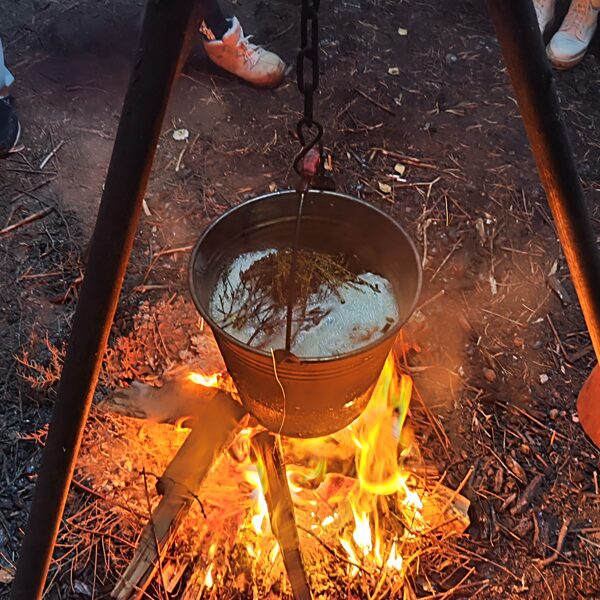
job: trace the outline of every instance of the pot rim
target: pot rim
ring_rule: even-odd
[[[396,324],[376,340],[349,352],[325,357],[297,357],[301,363],[315,364],[332,362],[366,353],[397,336],[400,330],[413,314],[420,296],[422,285],[422,268],[420,258],[414,242],[399,223],[379,208],[363,200],[350,195],[338,192],[310,189],[311,194],[325,194],[329,196],[335,196],[359,204],[378,213],[398,229],[404,237],[413,253],[417,270],[417,283],[413,301],[404,318],[398,320]],[[254,197],[231,208],[221,215],[207,226],[195,244],[191,253],[188,271],[188,283],[192,299],[199,313],[213,331],[224,337],[231,343],[250,353],[264,357],[272,358],[272,353],[251,346],[241,341],[223,329],[209,314],[208,307],[204,307],[197,296],[194,285],[194,267],[197,255],[204,240],[208,234],[232,213],[244,206],[275,197],[298,192],[290,188]]]

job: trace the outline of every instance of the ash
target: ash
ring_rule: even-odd
[[[399,319],[399,309],[390,283],[386,278],[370,272],[352,273],[343,266],[337,264],[336,269],[342,269],[342,277],[338,271],[334,277],[320,275],[322,282],[305,295],[301,294],[293,313],[292,352],[301,358],[314,358],[340,355],[356,350],[380,338]],[[271,249],[241,254],[224,269],[211,298],[210,314],[222,328],[239,340],[260,349],[271,350],[283,348],[285,344],[285,328],[286,308],[282,303],[265,302],[265,289],[261,295],[248,285],[245,276],[260,261],[276,254],[278,250]]]

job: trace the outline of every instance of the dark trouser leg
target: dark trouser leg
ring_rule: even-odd
[[[230,23],[223,13],[218,0],[202,0],[201,5],[202,21],[200,25],[200,32],[209,40],[222,38],[223,36],[230,27]]]

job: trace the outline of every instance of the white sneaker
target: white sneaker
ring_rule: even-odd
[[[551,24],[554,19],[556,0],[533,0],[535,10],[539,27],[543,37],[546,30]]]
[[[579,63],[583,58],[597,27],[598,15],[600,11],[600,0],[572,0],[569,10],[560,28],[552,38],[547,47],[547,54],[553,66],[559,69],[568,69]]]
[[[281,83],[285,75],[286,65],[278,55],[250,42],[250,36],[244,36],[242,28],[237,18],[233,16],[231,20],[231,26],[221,39],[211,40],[205,40],[203,44],[208,56],[215,64],[257,87],[276,87]]]

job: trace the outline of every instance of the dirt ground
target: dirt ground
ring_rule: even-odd
[[[466,559],[463,569],[432,587],[418,578],[412,584],[418,598],[600,598],[600,452],[584,437],[576,414],[576,396],[595,360],[484,4],[470,0],[351,0],[322,3],[322,82],[316,106],[339,190],[366,199],[395,217],[413,235],[425,264],[422,302],[404,335],[422,348],[408,359],[417,386],[448,439],[430,433],[419,440],[426,459],[447,475],[446,484],[456,486],[474,469],[463,492],[471,501],[471,527],[461,543]],[[45,0],[1,0],[0,28],[7,61],[18,79],[14,91],[24,130],[22,151],[0,165],[0,229],[49,206],[51,213],[0,237],[0,422],[0,581],[10,581],[10,569],[17,556],[40,454],[40,431],[49,420],[62,348],[67,339],[128,76],[142,9],[139,0],[78,0],[62,3]],[[190,304],[186,281],[188,248],[212,219],[248,197],[293,184],[290,163],[298,148],[292,134],[303,104],[292,79],[275,91],[254,90],[211,66],[198,47],[174,88],[112,337],[112,348],[157,301]],[[558,88],[594,225],[600,234],[600,102],[599,39],[580,67],[556,76]],[[298,3],[291,0],[230,4],[247,30],[292,65],[298,41]],[[180,330],[181,355],[153,358],[143,349],[125,365],[122,354],[114,350],[97,393],[99,399],[121,380],[158,378],[167,365],[188,360],[194,346]],[[116,576],[114,564],[84,565],[77,574],[55,567],[47,598],[107,598]],[[90,495],[80,485],[70,494],[70,514]],[[119,550],[126,559],[137,532],[132,527]],[[547,565],[543,561],[554,554],[561,528],[567,533],[559,552]],[[188,142],[173,140],[174,128],[189,129]],[[401,182],[392,178],[398,163],[406,167]],[[473,566],[467,585],[453,589]],[[0,598],[8,597],[9,583],[0,584]]]

